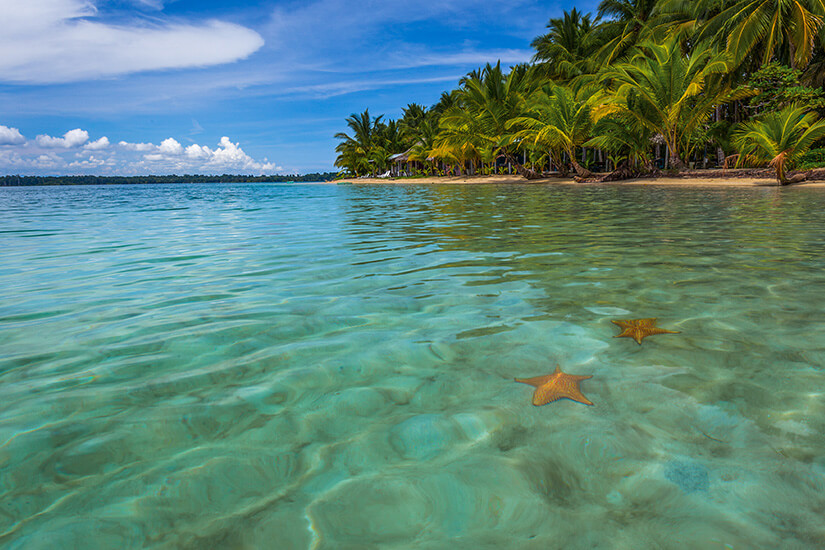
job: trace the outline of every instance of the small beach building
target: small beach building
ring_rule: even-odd
[[[408,175],[409,169],[409,155],[412,149],[409,149],[402,153],[391,156],[390,161],[391,165],[390,169],[391,173],[391,177],[399,177],[403,175]]]

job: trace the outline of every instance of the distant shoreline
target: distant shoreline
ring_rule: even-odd
[[[174,175],[118,176],[34,176],[12,175],[0,176],[0,187],[9,186],[50,186],[73,185],[132,185],[155,184],[181,184],[204,183],[212,184],[229,183],[313,183],[330,181],[338,175],[332,172],[306,174],[257,176],[251,175],[200,175],[194,174]]]

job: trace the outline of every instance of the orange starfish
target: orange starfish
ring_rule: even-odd
[[[581,381],[592,378],[592,376],[583,376],[566,374],[562,372],[558,365],[553,374],[526,379],[515,378],[516,382],[527,384],[536,387],[533,397],[532,404],[536,406],[540,406],[565,398],[588,405],[594,405],[581,392],[579,385]]]
[[[640,346],[645,337],[653,335],[664,334],[678,334],[678,331],[672,331],[656,327],[656,318],[651,318],[647,319],[627,320],[613,320],[612,322],[624,330],[614,338],[625,337],[633,338]]]

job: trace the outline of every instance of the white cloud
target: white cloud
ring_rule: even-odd
[[[216,149],[212,149],[207,146],[193,144],[185,148],[174,138],[169,138],[165,140],[150,153],[143,155],[144,160],[153,163],[165,163],[170,164],[179,169],[190,169],[198,166],[209,171],[249,171],[261,173],[275,171],[278,167],[266,159],[262,162],[257,161],[244,152],[238,143],[233,143],[228,137],[223,136]]]
[[[5,167],[8,173],[11,173],[9,169],[13,169],[17,167],[25,165],[26,161],[18,152],[6,149],[0,149],[0,166]]]
[[[193,159],[202,159],[209,158],[211,152],[209,148],[205,146],[200,146],[196,144],[192,144],[186,148],[186,154],[188,158]]]
[[[129,22],[110,25],[90,18],[97,14],[95,3],[101,0],[1,0],[0,5],[0,80],[27,83],[54,83],[103,78],[150,70],[208,66],[232,62],[249,56],[263,45],[264,41],[256,32],[235,24],[214,20],[196,24]]]
[[[62,164],[64,164],[63,159],[54,153],[40,154],[35,158],[29,161],[29,165],[35,168],[46,169],[58,168]]]
[[[68,165],[71,168],[78,168],[85,169],[89,170],[94,169],[107,164],[107,161],[101,158],[98,158],[92,155],[87,159],[73,162]]]
[[[123,148],[132,151],[138,151],[140,152],[153,150],[156,147],[150,143],[129,143],[125,141],[121,141],[117,144]]]
[[[37,144],[46,148],[71,148],[78,147],[86,143],[89,139],[89,135],[87,131],[78,128],[70,131],[65,134],[63,138],[58,138],[46,135],[38,135],[36,139]]]
[[[172,138],[167,138],[169,139],[164,140],[158,148],[158,152],[164,155],[178,155],[183,153],[183,148],[180,143],[176,140]]]
[[[110,146],[110,142],[106,136],[104,136],[99,139],[95,141],[85,144],[84,148],[88,150],[100,150],[108,148]]]
[[[26,139],[17,128],[11,128],[0,124],[0,145],[15,145],[25,143]]]
[[[109,138],[105,136],[91,142],[87,131],[80,129],[71,130],[62,137],[39,135],[34,140],[21,142],[16,136],[21,134],[15,129],[16,133],[8,131],[17,141],[0,148],[0,173],[133,174],[204,173],[208,174],[237,173],[247,174],[251,173],[264,174],[280,172],[282,168],[266,159],[259,161],[249,155],[237,143],[223,136],[215,149],[195,143],[184,148],[174,137],[167,138],[158,145],[146,143],[117,142],[117,147],[112,147]],[[0,125],[0,131],[6,127]]]
[[[276,168],[274,164],[270,163],[265,158],[264,163],[256,162],[243,151],[237,143],[233,143],[228,137],[225,136],[220,139],[220,147],[213,151],[209,164],[218,167],[224,167],[228,169],[246,169],[259,172],[271,171]]]

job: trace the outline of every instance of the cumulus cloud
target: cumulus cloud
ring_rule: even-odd
[[[79,128],[69,131],[62,137],[39,135],[33,140],[26,140],[18,130],[0,126],[0,144],[5,144],[0,150],[0,173],[41,173],[118,174],[219,173],[251,173],[262,174],[279,172],[284,170],[267,159],[257,160],[245,152],[239,144],[223,136],[215,149],[205,145],[193,144],[185,147],[173,137],[165,139],[158,145],[151,143],[132,143],[120,140],[114,148],[107,135],[91,141],[88,132]]]
[[[28,0],[21,2],[2,0],[0,4],[0,80],[25,83],[57,83],[102,78],[150,70],[211,66],[235,61],[248,57],[265,43],[259,34],[240,25],[214,20],[195,24],[131,21],[111,25],[91,18],[97,15],[96,3],[101,0]]]
[[[211,152],[209,148],[205,146],[200,146],[196,144],[191,144],[193,145],[188,146],[185,151],[188,158],[193,159],[204,159],[209,158]]]
[[[11,128],[0,124],[0,145],[15,145],[25,143],[26,139],[17,128]]]
[[[232,142],[229,137],[223,136],[217,148],[213,149],[207,146],[193,144],[185,148],[175,138],[169,138],[165,140],[158,146],[152,148],[150,153],[143,155],[144,160],[153,163],[165,163],[181,169],[186,169],[197,166],[208,171],[249,171],[261,173],[275,171],[280,168],[266,159],[262,162],[257,161],[246,153],[239,144]]]
[[[179,155],[183,152],[183,148],[181,144],[176,140],[172,138],[168,138],[162,142],[158,148],[158,152],[164,155]]]
[[[153,150],[156,147],[150,143],[130,143],[125,141],[121,141],[117,144],[121,147],[127,150],[140,152]]]
[[[82,169],[91,170],[98,168],[106,164],[112,162],[105,159],[98,158],[92,155],[87,159],[75,161],[69,164],[69,168],[78,168]]]
[[[37,144],[46,148],[72,148],[84,145],[89,140],[89,135],[87,131],[78,128],[68,132],[61,138],[54,137],[47,135],[37,135],[36,140]]]
[[[255,161],[241,149],[238,143],[233,143],[226,135],[220,139],[220,147],[213,151],[209,163],[218,166],[222,166],[227,168],[248,169],[258,171],[270,171],[275,169],[275,165],[265,160],[264,164]]]
[[[91,150],[100,150],[108,148],[110,146],[110,142],[105,135],[97,140],[88,143],[84,145],[84,149]]]
[[[31,160],[30,165],[35,168],[44,169],[50,169],[57,168],[63,164],[63,159],[55,153],[49,153],[47,154],[41,154]],[[24,164],[27,161],[23,160]]]

